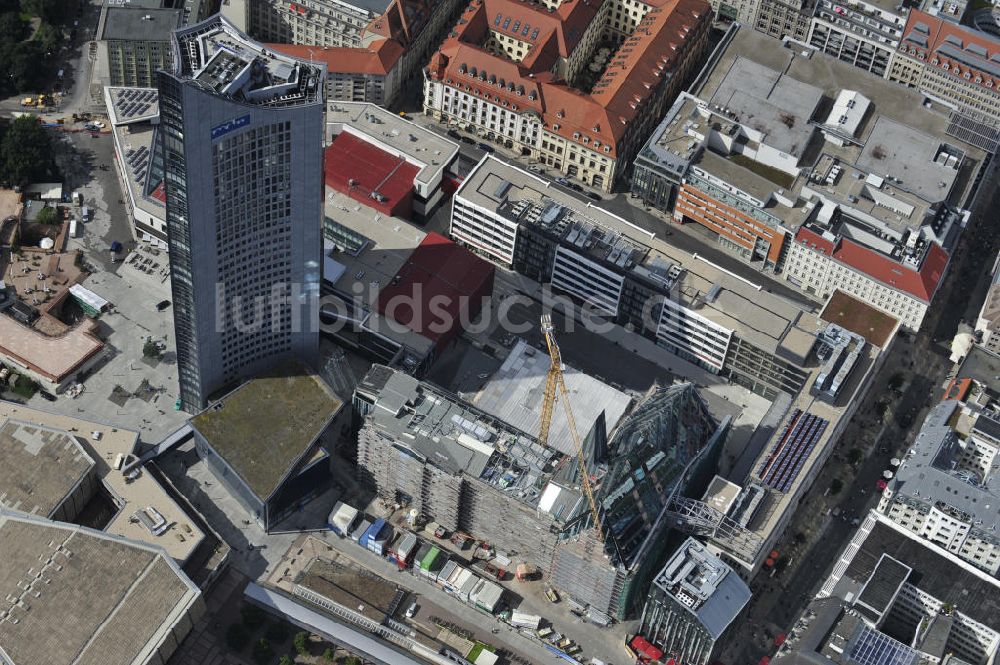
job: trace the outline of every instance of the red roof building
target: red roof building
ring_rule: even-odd
[[[442,350],[461,332],[463,322],[470,322],[480,313],[484,299],[492,295],[495,267],[440,234],[430,232],[413,252],[389,284],[382,288],[378,297],[378,312],[384,316],[433,341],[437,350]]]
[[[963,108],[994,118],[1000,118],[1000,40],[985,32],[915,9],[911,9],[889,75],[890,79],[915,87],[952,102]],[[986,8],[969,10],[973,26],[984,20],[991,29],[996,27],[988,3]]]
[[[949,259],[948,253],[938,244],[930,243],[919,270],[915,270],[885,255],[845,238],[832,241],[805,227],[801,227],[796,234],[796,241],[805,244],[811,249],[836,260],[892,288],[906,293],[927,303],[931,301],[943,278]]]
[[[658,0],[639,4],[646,10],[633,30],[611,54],[589,94],[570,87],[581,70],[585,69],[602,32],[620,31],[619,21],[621,0],[579,0],[561,3],[556,10],[514,0],[473,0],[426,69],[432,82],[459,96],[470,95],[495,114],[508,111],[542,130],[507,132],[509,147],[526,151],[548,164],[597,188],[611,189],[617,159],[631,160],[652,123],[657,121],[706,45],[712,10],[706,0]],[[428,111],[438,117],[487,129],[486,115],[444,102],[447,95],[432,93]],[[573,144],[573,150],[587,151],[587,159],[571,159],[568,151],[548,149],[546,133]]]
[[[347,132],[342,132],[326,149],[324,159],[326,185],[386,215],[409,219],[412,213],[414,179],[419,171],[418,167],[408,162],[404,158],[393,155]]]

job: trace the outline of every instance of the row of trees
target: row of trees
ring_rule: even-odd
[[[36,118],[29,116],[23,116],[6,125],[0,124],[0,184],[11,186],[21,186],[34,182],[46,182],[60,179],[53,157],[53,149],[51,137],[47,131],[40,126]]]
[[[44,87],[52,73],[52,55],[64,41],[64,26],[70,21],[74,8],[78,6],[80,0],[0,0],[0,92],[7,94],[35,92]],[[32,34],[32,25],[37,26]]]

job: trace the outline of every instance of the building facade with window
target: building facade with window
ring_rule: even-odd
[[[864,0],[819,0],[811,24],[808,41],[810,45],[840,60],[879,76],[886,76],[889,72],[895,51],[901,38],[909,4],[875,0],[868,2]]]
[[[169,69],[171,65],[170,33],[182,25],[182,10],[153,7],[104,5],[98,30],[99,52],[103,52],[111,86],[150,87],[156,86],[156,72],[161,69]]]
[[[711,20],[711,7],[703,0],[657,0],[651,3],[616,0],[601,2],[554,2],[534,7],[509,0],[487,0],[470,4],[425,71],[424,112],[536,160],[548,168],[605,192],[630,171],[632,158],[650,128],[682,88],[706,47]]]
[[[1000,451],[1000,416],[991,411],[981,411],[978,405],[949,400],[936,405],[928,415],[906,457],[882,494],[877,510],[890,520],[994,577],[1000,576],[1000,480],[995,467]]]
[[[991,119],[992,124],[1000,120],[1000,38],[918,10],[911,10],[888,78],[951,102],[970,114]]]
[[[760,290],[704,261],[686,254],[598,206],[584,204],[540,178],[488,156],[469,175],[454,196],[450,236],[458,242],[505,267],[551,287],[628,330],[640,334],[686,360],[769,397],[780,391],[798,393],[808,372],[803,368],[815,340],[816,319],[799,307]]]
[[[283,0],[263,0],[251,4],[250,33],[272,48],[301,59],[324,63],[327,71],[327,98],[333,100],[367,102],[388,106],[394,103],[403,86],[423,66],[453,20],[461,0],[430,3],[395,0],[304,0],[290,3]]]
[[[166,211],[181,399],[185,410],[201,409],[211,394],[243,376],[257,373],[284,357],[312,358],[318,351],[318,330],[313,320],[320,284],[322,208],[323,67],[268,52],[218,16],[174,33],[174,68],[160,74],[159,90],[161,146],[165,176]]]
[[[786,38],[800,42],[807,41],[816,4],[815,0],[761,0],[753,26],[756,30],[776,39]]]

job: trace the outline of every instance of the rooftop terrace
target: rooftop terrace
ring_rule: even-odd
[[[654,580],[654,584],[694,614],[714,639],[718,639],[751,598],[750,589],[731,568],[714,555],[703,545],[692,538],[688,539],[667,563]]]
[[[178,562],[185,562],[205,537],[200,529],[151,474],[141,471],[132,478],[115,468],[118,457],[126,458],[135,453],[138,442],[138,432],[102,423],[53,413],[10,402],[0,400],[0,418],[31,424],[55,431],[63,431],[72,436],[94,462],[98,476],[116,499],[116,512],[104,530],[108,533],[160,546]],[[132,520],[134,514],[154,508],[170,527],[156,534],[139,520]]]
[[[983,151],[949,135],[950,108],[932,101],[916,90],[895,84],[826,55],[802,48],[780,47],[767,36],[747,27],[738,30],[712,70],[690,93],[736,111],[743,103],[742,98],[732,96],[735,90],[746,90],[751,105],[745,121],[752,112],[758,122],[760,113],[777,113],[762,123],[776,136],[795,131],[808,120],[801,109],[811,105],[816,90],[823,96],[817,102],[814,122],[825,122],[828,111],[844,90],[853,91],[870,101],[872,108],[860,122],[852,140],[840,150],[828,142],[823,148],[843,161],[872,169],[877,175],[886,176],[884,165],[892,157],[900,168],[892,175],[902,180],[901,187],[932,201],[943,189],[936,184],[942,179],[933,163],[941,143],[949,143],[966,155],[956,174],[947,179],[948,203],[961,204],[972,187],[975,173],[986,155]],[[779,81],[772,96],[779,92],[785,78],[807,86],[809,103],[803,106],[790,95],[785,95],[775,110],[759,105],[752,92],[754,80],[766,90]],[[784,103],[800,109],[792,128],[781,122]],[[861,152],[865,147],[870,155],[878,144],[886,148],[884,158],[874,165]],[[728,105],[715,100],[721,94],[720,100],[732,99]],[[923,163],[921,168],[901,168]]]
[[[446,168],[458,156],[459,146],[455,142],[374,104],[337,101],[329,104],[326,114],[327,129],[335,133],[346,131],[362,137],[374,143],[381,149],[405,159],[419,168],[416,179],[420,183],[432,183],[440,180]]]
[[[272,106],[302,105],[321,102],[325,74],[323,66],[268,50],[245,35],[219,14],[197,24],[174,31],[175,60],[173,74],[181,80],[191,81],[213,94],[232,98],[248,104]]]

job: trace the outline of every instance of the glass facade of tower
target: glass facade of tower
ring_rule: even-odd
[[[160,156],[164,165],[166,207],[181,403],[187,411],[199,411],[215,393],[286,360],[312,361],[318,352],[318,302],[322,245],[323,201],[322,158],[323,116],[323,67],[270,52],[218,16],[174,32],[174,70],[160,73]]]

